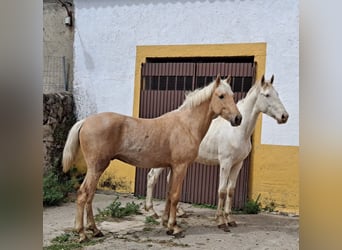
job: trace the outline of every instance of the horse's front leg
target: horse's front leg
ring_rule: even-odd
[[[157,182],[159,176],[162,172],[165,169],[163,168],[156,168],[150,170],[147,176],[147,187],[146,194],[145,205],[144,207],[146,211],[150,211],[150,209],[153,213],[153,217],[158,218],[159,218],[158,214],[156,212],[153,207],[152,196],[154,187]]]
[[[166,188],[166,192],[165,207],[162,217],[161,222],[163,226],[167,227],[168,222],[170,213],[170,207],[171,205],[169,197],[170,191],[170,183],[169,181],[172,175],[172,171],[170,171],[167,178]]]
[[[183,229],[179,226],[177,225],[176,218],[177,207],[179,200],[182,188],[182,183],[186,174],[187,168],[187,164],[182,164],[178,165],[172,166],[171,172],[170,185],[168,197],[168,203],[166,204],[165,211],[167,210],[167,206],[169,206],[169,216],[167,225],[168,229],[169,229],[167,233],[173,235],[177,237],[182,236],[182,233]]]
[[[218,192],[218,204],[216,214],[216,218],[217,224],[219,228],[224,230],[224,231],[228,232],[230,231],[228,227],[226,219],[223,214],[223,210],[224,202],[226,198],[227,194],[227,190],[228,178],[230,172],[231,166],[231,164],[227,161],[221,161],[220,164],[220,176]]]
[[[179,217],[186,217],[186,212],[182,209],[180,205],[178,203],[176,216]],[[171,172],[170,170],[167,176],[167,182],[169,185],[170,180]]]
[[[233,227],[237,226],[236,222],[231,218],[232,211],[231,207],[232,207],[233,198],[235,190],[237,179],[243,164],[243,161],[234,165],[231,170],[229,176],[228,181],[227,196],[224,209],[224,214],[225,218],[228,222],[228,225]]]

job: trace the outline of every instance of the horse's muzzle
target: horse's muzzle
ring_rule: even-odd
[[[284,113],[284,115],[283,113],[280,119],[277,119],[278,123],[281,124],[286,123],[289,117],[288,113]]]
[[[241,124],[242,118],[241,114],[238,114],[238,116],[237,114],[233,120],[231,120],[231,125],[234,126],[239,126]]]

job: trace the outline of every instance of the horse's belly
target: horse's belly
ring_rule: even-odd
[[[154,168],[167,167],[169,166],[168,162],[165,161],[165,157],[160,157],[152,152],[143,152],[145,153],[139,152],[134,153],[130,152],[126,152],[125,154],[121,154],[116,157],[115,158],[131,165],[133,165],[140,168]]]

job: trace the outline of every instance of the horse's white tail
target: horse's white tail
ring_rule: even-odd
[[[79,131],[84,121],[84,119],[83,119],[74,124],[72,128],[70,129],[66,142],[63,152],[63,161],[62,159],[63,165],[63,172],[67,172],[74,161],[79,148]]]

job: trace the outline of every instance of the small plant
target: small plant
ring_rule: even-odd
[[[140,214],[139,209],[139,205],[134,203],[135,202],[127,203],[125,207],[121,207],[121,202],[118,201],[119,197],[117,196],[115,200],[108,206],[102,210],[98,208],[98,214],[95,216],[97,220],[102,220],[108,217],[116,218],[120,218],[134,214]]]
[[[66,200],[67,194],[72,191],[74,190],[74,181],[60,177],[52,171],[52,172],[48,173],[44,178],[43,176],[43,205],[46,206],[51,206],[58,205]]]
[[[255,201],[251,199],[252,200],[247,201],[243,209],[243,213],[244,212],[248,214],[256,214],[260,212],[261,210],[261,203],[259,201],[260,195],[260,193]]]
[[[63,243],[69,241],[72,236],[70,233],[64,233],[62,234],[58,236],[57,236],[53,239],[52,240],[53,243]]]
[[[264,211],[271,212],[275,211],[276,205],[276,204],[273,200],[271,201],[265,205],[264,210]]]
[[[160,223],[157,221],[156,220],[153,216],[147,216],[145,219],[145,224],[153,225],[157,225]]]

